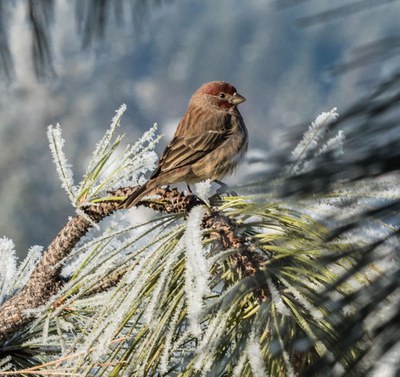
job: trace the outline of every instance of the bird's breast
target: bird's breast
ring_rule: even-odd
[[[233,172],[236,168],[241,160],[247,149],[248,142],[247,131],[243,123],[240,121],[233,125],[225,141],[217,148],[207,154],[195,164],[193,166],[193,172],[199,181],[207,179],[217,180]]]

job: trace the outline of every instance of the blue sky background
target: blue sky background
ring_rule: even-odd
[[[76,23],[74,3],[66,0],[55,0],[55,18],[51,27],[54,66],[58,76],[44,81],[36,79],[30,52],[31,35],[24,2],[16,2],[9,20],[9,38],[16,74],[11,84],[4,81],[0,88],[0,203],[2,210],[0,221],[0,235],[14,239],[19,253],[24,254],[29,246],[36,244],[46,246],[73,212],[60,185],[47,145],[46,129],[49,124],[61,123],[67,144],[65,149],[74,169],[75,179],[79,181],[94,148],[121,103],[126,103],[128,107],[122,122],[128,140],[132,142],[156,121],[166,137],[160,142],[159,151],[166,145],[194,90],[206,81],[223,80],[233,83],[248,100],[240,108],[250,132],[250,156],[264,156],[293,142],[292,136],[300,131],[296,126],[312,121],[319,113],[338,107],[339,113],[368,92],[376,81],[388,77],[398,66],[396,54],[384,60],[377,59],[340,75],[334,74],[334,68],[364,56],[373,42],[399,34],[400,2],[383,0],[378,6],[368,6],[362,12],[352,13],[351,7],[337,17],[329,18],[323,22],[321,17],[309,18],[321,14],[329,16],[329,10],[357,3],[353,1],[307,1],[289,2],[297,5],[282,7],[289,1],[245,0],[183,0],[167,1],[157,7],[151,7],[133,20],[131,12],[126,8],[122,19],[111,16],[104,42],[82,51],[81,31]],[[259,165],[246,162],[239,173],[226,181],[232,183],[241,182],[247,173],[259,171]],[[318,21],[305,27],[306,20]]]

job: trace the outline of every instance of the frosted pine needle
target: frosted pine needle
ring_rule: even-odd
[[[38,245],[30,247],[28,254],[19,266],[16,272],[15,277],[12,282],[10,282],[11,289],[16,290],[22,288],[27,282],[33,270],[43,251],[43,247]]]
[[[156,313],[156,309],[160,309],[157,306],[161,299],[161,295],[162,295],[166,288],[168,279],[170,276],[172,267],[181,251],[178,247],[167,259],[163,264],[163,270],[161,274],[153,293],[150,302],[148,303],[144,318],[146,322],[149,327],[156,326],[157,322],[154,319],[155,315],[160,313]]]
[[[269,376],[266,369],[265,362],[262,355],[261,350],[258,339],[256,336],[254,328],[253,328],[250,334],[250,336],[247,344],[246,351],[248,358],[251,370],[254,377],[264,377]]]
[[[1,359],[0,360],[0,372],[8,371],[9,370],[13,369],[13,365],[9,362],[13,359],[12,358],[11,356],[7,356]]]
[[[296,172],[300,164],[304,162],[308,154],[313,151],[318,147],[318,142],[327,130],[327,125],[331,124],[337,117],[338,115],[336,106],[330,111],[321,113],[316,119],[309,127],[309,129],[305,132],[301,141],[300,141],[292,152],[292,159],[294,162],[289,171],[289,174]]]
[[[98,156],[102,156],[107,148],[108,148],[111,142],[114,135],[115,131],[120,124],[121,118],[127,108],[125,104],[122,104],[118,110],[116,110],[116,115],[112,119],[110,127],[106,132],[102,139],[98,143],[93,153],[93,157],[89,165],[88,171],[94,170],[93,169],[98,160]]]
[[[108,192],[116,189],[122,186],[133,186],[139,184],[142,177],[147,171],[153,169],[157,160],[157,156],[153,150],[160,137],[156,137],[157,124],[156,124],[139,139],[133,146],[127,145],[124,150],[121,150],[121,142],[125,135],[120,135],[116,134],[116,130],[120,123],[121,117],[126,109],[126,105],[122,105],[113,119],[110,127],[98,144],[88,168],[78,190],[77,200],[80,205],[85,205],[94,200],[101,200],[104,194],[108,199]]]
[[[242,372],[246,362],[247,358],[247,352],[242,352],[240,357],[232,373],[232,376],[235,377],[240,377],[242,376]]]
[[[274,284],[270,278],[267,278],[267,282],[268,288],[271,294],[272,300],[278,312],[283,315],[290,315],[290,311],[284,303],[281,297],[279,292]]]
[[[345,138],[344,134],[342,130],[339,130],[336,136],[331,138],[322,146],[318,152],[318,155],[324,154],[324,153],[332,151],[336,156],[342,155],[344,154],[343,149],[343,145]]]
[[[202,372],[201,376],[206,376],[209,369],[214,361],[215,351],[218,346],[218,343],[225,329],[226,324],[232,311],[234,307],[233,306],[225,312],[222,308],[216,313],[215,317],[211,319],[206,330],[202,339],[198,346],[196,351],[197,355],[194,365],[194,369]]]
[[[65,154],[64,153],[63,148],[65,141],[62,137],[62,133],[60,124],[58,122],[55,128],[51,124],[48,128],[47,135],[51,152],[59,177],[61,181],[62,187],[67,193],[70,200],[73,206],[75,207],[75,201],[77,190],[74,184],[73,173],[71,169],[71,165],[68,162]]]
[[[42,343],[45,344],[48,342],[49,333],[50,319],[50,314],[48,314],[45,319],[43,326],[42,333]]]
[[[165,339],[164,348],[161,358],[160,363],[160,371],[164,376],[168,371],[168,364],[172,346],[172,342],[174,334],[175,333],[181,311],[183,307],[183,299],[177,307],[171,321],[168,326],[168,331]]]
[[[200,323],[202,318],[203,306],[203,297],[211,291],[208,286],[209,274],[209,266],[202,243],[201,223],[206,209],[202,206],[197,206],[192,209],[188,217],[186,231],[183,239],[186,247],[186,263],[185,286],[185,290],[187,298],[188,312],[189,322],[191,331],[194,336],[199,336],[201,332],[200,327]]]
[[[198,197],[204,201],[204,202],[208,203],[208,198],[211,186],[211,181],[212,180],[208,179],[207,180],[200,182],[195,185],[195,189]]]
[[[4,300],[7,295],[11,293],[12,282],[14,279],[16,272],[16,265],[15,246],[13,241],[4,237],[5,238],[0,238],[0,255],[1,259],[0,270],[0,304]]]
[[[307,298],[291,284],[285,279],[284,279],[281,275],[280,280],[286,287],[289,292],[292,293],[296,300],[301,304],[302,304],[305,309],[307,309],[312,316],[316,321],[321,320],[323,317],[321,311],[311,304]]]

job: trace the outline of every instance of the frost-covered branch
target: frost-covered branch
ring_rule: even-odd
[[[78,242],[87,232],[92,227],[93,223],[98,222],[111,213],[119,206],[116,202],[103,205],[98,205],[87,208],[85,213],[89,214],[91,221],[83,217],[78,215],[69,220],[49,246],[35,267],[25,287],[14,296],[0,306],[0,340],[7,337],[30,321],[33,317],[25,314],[26,311],[36,308],[41,305],[45,304],[48,299],[59,290],[61,284],[59,276],[61,270],[61,266],[60,262],[65,258]]]
[[[49,246],[32,273],[26,286],[16,295],[4,303],[0,308],[0,340],[5,338],[30,321],[32,317],[23,313],[27,310],[31,310],[46,303],[50,296],[56,293],[61,288],[60,276],[61,266],[60,262],[70,253],[77,243],[89,230],[92,226],[119,209],[121,200],[111,200],[82,208],[88,217],[77,215],[69,220]],[[186,195],[175,189],[165,189],[157,188],[150,194],[158,197],[153,200],[143,200],[137,204],[142,205],[161,212],[172,213],[188,213],[192,207],[203,203],[193,194]],[[210,230],[210,234],[219,238],[223,244],[225,248],[244,248],[244,242],[236,236],[234,230],[235,224],[219,214],[212,214],[203,218],[203,226]],[[247,253],[237,256],[237,263],[240,269],[247,273],[253,271],[256,267]],[[109,281],[98,287],[91,293],[104,290],[116,284],[121,278],[122,274],[116,273]],[[135,191],[136,187],[122,188],[110,193],[110,197],[126,197]]]

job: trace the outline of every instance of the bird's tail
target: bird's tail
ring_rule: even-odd
[[[147,182],[139,188],[129,196],[122,202],[120,207],[123,208],[127,209],[132,207],[136,205],[141,199],[151,191],[155,188]]]

